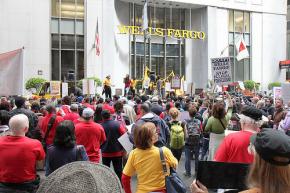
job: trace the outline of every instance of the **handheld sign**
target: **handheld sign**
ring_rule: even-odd
[[[171,88],[174,89],[180,89],[181,87],[181,80],[178,76],[174,76],[171,81]]]
[[[232,77],[231,72],[231,67],[230,58],[228,57],[225,57],[221,58],[213,58],[211,59],[212,69],[212,77],[215,84],[220,84],[218,85],[229,83],[227,82],[231,82]]]

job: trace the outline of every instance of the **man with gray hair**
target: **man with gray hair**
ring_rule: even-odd
[[[9,122],[9,126],[13,135],[1,137],[0,138],[0,192],[16,192],[21,191],[32,192],[38,187],[39,179],[36,174],[36,164],[42,164],[45,156],[45,153],[40,142],[37,140],[28,138],[24,135],[28,132],[29,126],[29,121],[27,116],[23,114],[19,114],[12,117]]]
[[[256,108],[252,106],[244,106],[241,111],[241,114],[238,115],[240,120],[239,121],[241,125],[242,130],[228,135],[224,138],[217,151],[215,155],[214,160],[220,162],[241,163],[245,163],[250,164],[253,162],[254,156],[248,149],[250,142],[250,137],[254,134],[258,132],[260,127],[262,124],[262,114],[261,110]]]
[[[70,112],[66,114],[63,118],[65,120],[75,121],[76,120],[79,118],[78,109],[78,105],[76,104],[71,104],[70,108]]]

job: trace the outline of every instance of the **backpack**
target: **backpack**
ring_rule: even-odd
[[[176,123],[171,123],[171,133],[170,131],[171,136],[170,143],[170,147],[174,149],[181,149],[184,145],[185,144],[184,139],[184,132],[180,122]]]
[[[186,145],[193,147],[199,144],[201,134],[200,129],[200,124],[201,124],[200,120],[196,119],[192,119],[194,120],[186,120],[186,125],[188,138],[186,140]]]

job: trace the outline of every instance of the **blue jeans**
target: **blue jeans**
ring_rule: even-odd
[[[186,174],[191,174],[191,161],[193,153],[194,153],[195,157],[195,172],[197,172],[198,165],[199,149],[199,145],[198,145],[194,147],[190,147],[185,145],[184,152],[185,150],[185,168]]]
[[[207,154],[209,147],[209,138],[204,138],[203,136],[202,140],[201,155],[200,161],[201,160],[206,160],[204,158]]]

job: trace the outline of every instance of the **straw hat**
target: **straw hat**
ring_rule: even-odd
[[[111,169],[106,166],[86,161],[77,161],[65,165],[52,173],[41,183],[37,193],[123,193],[121,184],[117,176]]]

